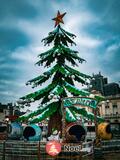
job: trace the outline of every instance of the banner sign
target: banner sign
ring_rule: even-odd
[[[77,145],[65,144],[63,149],[65,153],[66,152],[80,152],[82,149],[82,145],[79,145],[75,144]]]
[[[54,140],[47,142],[46,147],[46,151],[49,155],[54,156],[58,155],[61,151],[61,143],[55,140]]]
[[[97,106],[97,101],[95,99],[87,97],[72,97],[70,98],[65,98],[63,101],[63,106],[66,107],[70,107],[77,104],[77,105],[81,105],[90,107],[95,109]]]

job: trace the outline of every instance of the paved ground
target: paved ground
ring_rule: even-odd
[[[120,153],[111,153],[103,155],[103,158],[105,159],[99,159],[101,158],[97,159],[94,159],[95,160],[120,160]],[[88,159],[87,157],[81,160],[93,160],[93,159],[93,157],[89,157]]]
[[[120,160],[120,153],[109,153],[111,154],[107,154],[104,156],[105,160]]]

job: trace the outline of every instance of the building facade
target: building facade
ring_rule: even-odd
[[[99,74],[93,75],[93,79],[91,81],[91,86],[90,91],[95,90],[99,92],[104,96],[106,100],[98,105],[100,117],[101,115],[105,120],[111,124],[111,128],[114,134],[114,137],[120,136],[120,88],[118,84],[116,83],[108,83],[108,79],[101,75],[100,71]]]
[[[93,77],[90,83],[91,87],[90,88],[91,92],[93,90],[99,91],[103,96],[110,96],[114,95],[112,96],[120,94],[120,88],[118,84],[114,82],[115,83],[108,83],[108,78],[107,78],[100,74],[102,73],[100,71],[99,74],[93,74]]]
[[[120,93],[119,95],[109,96],[106,97],[107,100],[104,102],[100,104],[99,105],[99,110],[100,114],[105,120],[111,124],[111,130],[113,131],[114,135],[114,137],[119,137],[120,139]]]
[[[5,120],[6,117],[15,115],[16,110],[17,112],[16,106],[11,103],[5,104],[0,103],[0,122],[6,121]]]
[[[112,122],[112,123],[116,122],[120,122],[120,95],[116,95],[112,96],[106,96],[106,101],[101,103],[99,106],[101,107],[99,107],[100,113],[100,115],[104,116],[106,120]]]

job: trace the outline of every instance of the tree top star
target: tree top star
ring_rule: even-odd
[[[58,23],[63,23],[64,25],[63,18],[65,16],[66,12],[62,14],[60,14],[59,10],[56,17],[51,20],[54,20],[55,22],[55,26],[53,27],[57,27],[56,26],[60,24]]]

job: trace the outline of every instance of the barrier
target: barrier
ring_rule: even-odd
[[[119,154],[120,150],[120,139],[116,140],[104,141],[102,141],[102,147],[103,153],[111,153],[109,152],[113,153],[111,152],[115,153],[118,152]]]
[[[4,155],[3,157],[4,153],[5,155],[4,150],[4,141],[1,141],[0,139],[0,160],[3,160]]]
[[[33,143],[28,142],[18,141],[0,141],[0,160],[39,160],[39,145],[38,141],[37,143],[31,142]]]
[[[0,141],[0,160],[64,160],[62,159],[69,160],[76,160],[81,158],[81,156],[94,153],[93,152],[93,150],[90,151],[90,147],[93,148],[92,142],[89,142],[83,143],[83,146],[81,146],[81,151],[71,152],[65,151],[64,148],[64,143],[62,146],[62,151],[58,156],[54,157],[49,156],[46,152],[45,148],[46,144],[45,142],[38,142],[40,141],[32,142],[18,141],[14,140],[16,141]],[[76,144],[70,143],[68,144],[71,146],[75,145]]]

